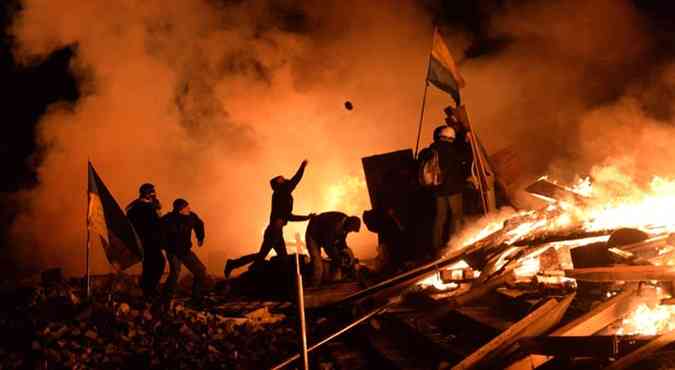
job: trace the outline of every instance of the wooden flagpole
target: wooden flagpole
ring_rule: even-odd
[[[433,37],[436,27],[434,22],[432,29],[432,42],[431,46],[429,50],[427,62],[427,72],[425,76],[425,84],[422,101],[421,108],[419,123],[418,127],[418,131],[414,156],[416,159],[419,149],[419,145],[421,136],[421,132],[423,124],[424,113],[425,113],[426,100],[429,84],[429,71],[431,59],[431,52],[433,49]]]
[[[85,273],[86,297],[90,299],[91,293],[91,286],[90,263],[90,246],[91,242],[90,235],[90,227],[89,220],[90,222],[91,202],[91,197],[89,189],[89,173],[90,171],[88,167],[87,172],[88,181],[87,184],[87,211],[85,224],[86,226],[86,265],[85,267],[86,271]],[[89,167],[89,160],[88,165]]]

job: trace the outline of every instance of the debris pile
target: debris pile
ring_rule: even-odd
[[[295,352],[297,340],[293,317],[287,317],[285,312],[292,312],[290,303],[268,302],[226,302],[223,297],[209,296],[197,306],[182,298],[175,299],[165,310],[142,302],[136,295],[138,287],[131,276],[115,279],[107,275],[93,280],[95,298],[93,303],[80,303],[80,287],[63,283],[5,290],[0,327],[4,332],[16,336],[5,337],[0,348],[0,368],[19,368],[24,366],[39,368],[210,368],[245,369],[269,367],[274,360]]]

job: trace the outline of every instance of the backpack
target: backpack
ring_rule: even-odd
[[[425,155],[420,156],[421,159],[419,169],[419,178],[418,180],[421,186],[427,187],[431,187],[440,185],[442,181],[442,175],[440,165],[438,152],[434,148],[430,148],[424,152]]]

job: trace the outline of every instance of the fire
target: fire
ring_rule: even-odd
[[[517,277],[531,277],[537,274],[540,270],[540,260],[537,256],[537,258],[529,258],[525,260],[515,269],[515,273]]]
[[[417,286],[424,288],[431,286],[441,291],[445,290],[452,289],[459,287],[458,283],[444,283],[440,276],[440,272],[436,272],[431,276],[417,283]],[[470,266],[463,260],[462,260],[446,268],[448,270],[461,270]]]
[[[357,214],[361,212],[368,203],[366,182],[361,178],[353,176],[346,176],[336,183],[329,185],[325,191],[323,204],[321,209],[340,210],[349,214]]]
[[[619,335],[657,335],[675,329],[675,306],[663,305],[658,305],[652,308],[645,304],[641,304],[627,317],[622,322],[622,326],[617,333]]]

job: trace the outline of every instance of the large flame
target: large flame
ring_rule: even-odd
[[[479,222],[481,227],[471,229],[455,241],[454,248],[461,248],[477,243],[503,244],[512,246],[516,243],[533,239],[551,232],[578,231],[584,232],[609,231],[621,228],[634,228],[642,230],[653,236],[675,231],[675,218],[672,213],[675,208],[675,179],[655,176],[647,182],[639,183],[616,167],[608,166],[595,168],[591,177],[579,178],[573,186],[560,186],[580,196],[577,200],[551,201],[545,209],[516,212],[504,217],[489,215]],[[675,306],[641,304],[623,322],[617,334],[627,334],[656,335],[675,328]],[[607,235],[546,244],[538,251],[522,257],[514,273],[519,277],[531,277],[540,273],[542,267],[538,255],[547,248],[552,247],[558,249],[562,247],[575,248],[608,239]],[[436,274],[420,284],[445,288]],[[660,245],[657,256],[666,256],[673,252],[673,246]],[[514,246],[503,253],[502,258],[515,254],[518,249]],[[654,257],[653,264],[672,264],[673,260],[660,260]]]
[[[622,326],[617,332],[618,335],[657,335],[675,329],[675,306],[665,305],[658,305],[651,307],[646,304],[640,304],[631,314],[622,321]]]

